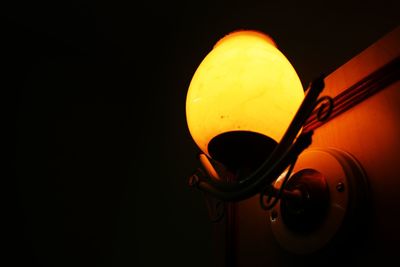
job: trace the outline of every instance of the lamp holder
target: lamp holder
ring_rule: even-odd
[[[238,180],[230,179],[231,173],[228,172],[220,173],[216,171],[210,159],[205,155],[201,156],[201,160],[204,170],[198,169],[189,179],[189,185],[198,189],[207,195],[222,201],[234,202],[247,199],[257,194],[261,193],[262,196],[266,194],[271,198],[274,197],[272,204],[261,205],[263,208],[268,209],[272,208],[282,196],[293,195],[293,192],[285,191],[284,186],[275,191],[271,185],[285,170],[289,169],[286,180],[289,176],[298,156],[311,144],[312,140],[313,131],[307,131],[300,133],[303,126],[314,110],[318,109],[317,118],[322,121],[328,119],[333,108],[333,101],[329,96],[325,96],[318,98],[324,87],[323,75],[321,75],[311,83],[307,90],[303,101],[284,135],[279,143],[262,165],[254,172],[243,179]]]
[[[204,193],[213,222],[218,222],[223,218],[225,210],[225,202],[235,202],[244,200],[259,194],[260,205],[262,209],[269,211],[269,224],[277,242],[285,249],[296,254],[310,254],[324,247],[334,239],[337,239],[346,227],[359,219],[364,206],[368,201],[368,184],[361,166],[353,156],[346,152],[332,148],[316,150],[307,149],[312,143],[313,131],[303,127],[312,114],[321,122],[328,120],[333,111],[334,103],[333,99],[328,96],[318,97],[324,88],[323,75],[313,81],[308,88],[304,99],[282,139],[262,165],[255,172],[240,180],[224,166],[203,154],[200,155],[200,161],[203,167],[198,169],[189,179],[189,185],[198,189]]]

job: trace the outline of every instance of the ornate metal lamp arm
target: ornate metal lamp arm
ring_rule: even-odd
[[[273,163],[268,171],[258,176],[255,182],[234,191],[223,191],[211,185],[205,177],[204,172],[198,172],[191,177],[189,184],[210,195],[221,200],[228,201],[238,201],[246,199],[260,192],[265,185],[276,179],[297,157],[303,150],[311,144],[311,140],[312,132],[307,132],[309,133],[302,134],[289,150],[288,152],[283,155]]]
[[[311,144],[311,140],[312,132],[303,133],[296,139],[300,131],[304,124],[318,104],[328,97],[317,98],[324,88],[323,77],[321,76],[312,82],[301,105],[281,141],[261,167],[248,177],[238,182],[229,183],[211,178],[203,172],[198,172],[190,178],[190,185],[197,187],[198,189],[219,199],[227,201],[238,201],[248,198],[261,191],[267,185],[274,181],[297,157],[301,152]],[[329,100],[329,107],[327,114],[317,113],[321,116],[328,117],[333,103]]]

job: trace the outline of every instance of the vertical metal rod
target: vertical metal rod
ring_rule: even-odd
[[[237,204],[233,202],[228,202],[230,203],[226,203],[227,207],[226,236],[226,266],[228,267],[232,267],[236,266],[236,261],[237,235],[236,226]]]
[[[237,203],[235,202],[227,202],[226,205],[227,216],[226,217],[226,253],[226,266],[229,267],[234,267],[236,266],[237,244],[237,228],[236,230],[237,222]],[[227,181],[229,182],[233,182],[236,180],[234,176],[229,176],[231,177],[227,177]]]

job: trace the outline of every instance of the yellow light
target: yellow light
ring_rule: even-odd
[[[279,142],[294,116],[304,97],[304,93],[300,80],[291,64],[287,59],[276,47],[274,42],[266,35],[253,31],[240,31],[229,34],[220,40],[200,64],[193,77],[188,90],[186,102],[186,111],[188,127],[191,134],[196,143],[203,152],[215,159],[227,164],[236,163],[239,159],[228,159],[224,161],[224,157],[236,157],[232,154],[257,153],[258,142],[254,140],[262,136],[272,144]],[[220,155],[209,145],[224,135],[224,147],[219,149]],[[249,137],[243,144],[239,141],[247,138],[237,138],[226,133],[238,134],[243,137]],[[241,155],[239,160],[245,160],[248,155]],[[229,148],[227,145],[238,147]],[[251,138],[255,142],[249,142]]]

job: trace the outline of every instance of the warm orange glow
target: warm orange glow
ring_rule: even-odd
[[[269,137],[279,142],[294,116],[304,97],[303,88],[295,70],[285,56],[276,48],[275,44],[271,38],[261,33],[252,31],[238,31],[226,36],[219,41],[201,63],[193,77],[187,94],[186,107],[187,122],[191,135],[202,151],[209,155],[208,150],[208,143],[215,137],[223,133],[235,131],[249,131],[259,133]]]

